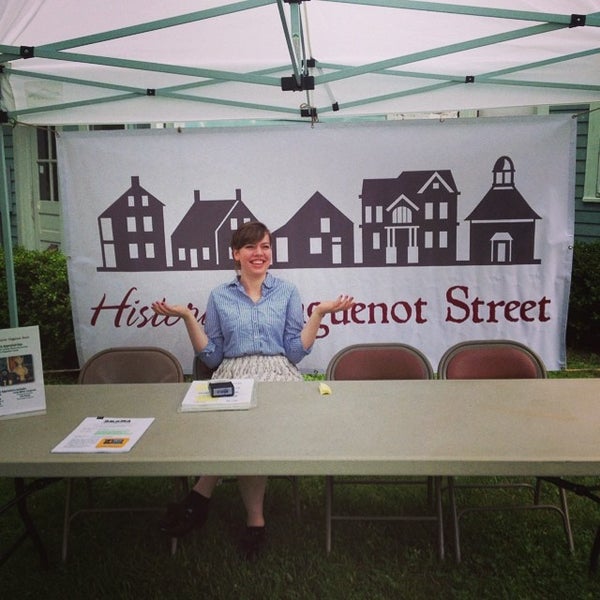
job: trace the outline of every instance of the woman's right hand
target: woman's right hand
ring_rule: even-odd
[[[184,317],[191,312],[188,306],[180,305],[172,305],[167,303],[163,300],[164,301],[156,301],[152,303],[151,307],[153,311],[157,314],[165,316],[180,317]]]
[[[161,301],[156,301],[152,303],[151,308],[157,314],[168,317],[177,317],[181,318],[186,327],[193,347],[196,352],[200,352],[205,349],[209,341],[202,327],[196,318],[195,314],[189,306],[181,305],[174,305],[168,304],[164,299]]]

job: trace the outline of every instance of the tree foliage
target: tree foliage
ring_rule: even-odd
[[[14,251],[14,267],[19,326],[39,325],[44,369],[49,370],[63,369],[77,367],[66,258],[64,254],[57,250],[35,251],[17,247]],[[7,279],[4,273],[0,281],[0,328],[8,328],[10,324],[7,295]],[[0,247],[0,264],[4,267],[4,252]]]

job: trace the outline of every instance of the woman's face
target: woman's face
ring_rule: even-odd
[[[261,240],[255,243],[248,243],[241,248],[233,251],[233,259],[239,263],[241,273],[251,275],[264,275],[270,266],[272,259],[272,254],[269,234],[266,234]]]

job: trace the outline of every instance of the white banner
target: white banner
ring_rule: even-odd
[[[61,133],[58,139],[59,172],[75,329],[80,362],[108,346],[155,345],[173,350],[189,373],[193,355],[184,325],[153,315],[149,305],[157,299],[193,305],[201,319],[210,289],[235,276],[228,249],[232,229],[248,219],[263,220],[274,234],[272,273],[296,283],[309,313],[315,303],[348,292],[358,301],[352,312],[325,317],[313,352],[298,365],[304,371],[323,371],[336,350],[353,343],[396,340],[421,348],[435,367],[445,349],[465,339],[515,339],[538,351],[549,369],[565,367],[565,333],[572,255],[574,203],[575,122],[569,115],[527,118],[389,122],[343,125],[287,125],[266,127]]]

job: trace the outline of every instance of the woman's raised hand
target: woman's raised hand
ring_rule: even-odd
[[[315,309],[322,315],[329,313],[333,313],[338,311],[342,311],[346,310],[350,308],[354,305],[354,297],[347,295],[343,294],[333,300],[320,302]]]
[[[208,345],[208,339],[201,325],[197,320],[194,312],[189,306],[181,305],[174,305],[168,304],[164,299],[161,301],[156,301],[152,303],[151,308],[157,314],[168,317],[177,317],[181,318],[186,327],[193,347],[196,352],[200,352]]]
[[[158,314],[165,316],[182,317],[186,316],[190,311],[189,307],[182,305],[172,305],[167,303],[163,300],[164,301],[157,301],[153,302],[151,306],[153,311]]]

